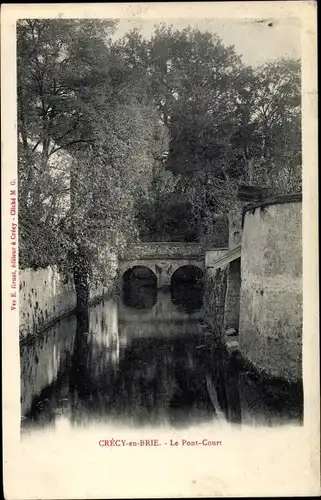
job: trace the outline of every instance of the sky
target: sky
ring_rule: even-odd
[[[149,38],[154,30],[154,26],[162,21],[169,25],[173,25],[176,29],[183,29],[189,25],[193,27],[198,28],[202,31],[208,31],[219,35],[224,45],[234,45],[236,52],[241,55],[244,63],[248,65],[256,66],[281,57],[287,57],[300,58],[301,35],[299,22],[296,19],[286,18],[274,20],[246,19],[213,19],[209,18],[199,19],[171,19],[166,21],[158,19],[121,19],[115,34],[116,38],[121,37],[127,32],[134,28],[139,28],[144,37]]]

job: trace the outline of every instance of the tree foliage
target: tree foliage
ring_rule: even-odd
[[[255,69],[245,66],[232,47],[225,47],[217,36],[190,27],[179,31],[165,25],[157,27],[151,40],[144,40],[136,30],[126,35],[119,45],[125,53],[128,64],[146,71],[150,94],[157,104],[164,124],[168,129],[170,139],[166,167],[178,177],[173,197],[183,204],[193,205],[188,221],[192,227],[197,219],[204,237],[209,234],[208,227],[223,221],[226,213],[234,203],[237,186],[242,182],[272,187],[278,193],[300,190],[301,184],[300,98],[300,66],[298,61],[290,60],[273,61]],[[155,211],[173,211],[173,224],[179,211],[176,200],[176,211],[165,197],[162,202],[157,201],[154,206]],[[168,237],[176,237],[176,231],[169,231]]]
[[[122,58],[113,55],[108,37],[116,25],[112,21],[27,20],[19,22],[18,31],[19,204],[21,257],[21,265],[42,266],[54,262],[71,263],[74,267],[79,255],[86,255],[86,265],[95,262],[105,247],[122,247],[129,238],[135,237],[135,201],[137,197],[146,196],[166,144],[166,132],[159,122],[156,108],[145,92],[138,72],[126,66]]]

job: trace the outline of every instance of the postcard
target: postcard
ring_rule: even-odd
[[[250,2],[234,2],[31,4],[3,4],[1,17],[2,175],[3,384],[4,490],[7,500],[314,496],[320,494],[320,420],[317,269],[317,71],[316,2]]]

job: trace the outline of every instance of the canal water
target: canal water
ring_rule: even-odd
[[[181,428],[206,423],[226,422],[238,426],[273,426],[302,423],[302,391],[259,380],[240,366],[238,361],[216,344],[214,335],[207,330],[204,321],[202,284],[179,283],[167,290],[157,290],[153,284],[135,278],[125,286],[121,297],[104,300],[80,315],[72,315],[58,322],[40,336],[21,343],[21,427],[23,432],[55,426],[62,415],[74,426],[84,426],[100,423],[115,423],[131,427],[160,426]]]

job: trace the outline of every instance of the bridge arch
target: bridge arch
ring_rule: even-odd
[[[145,266],[147,265],[136,263],[138,264],[130,265],[122,270],[122,278],[123,284],[129,282],[133,278],[148,282],[157,284],[157,277],[155,272],[152,268],[152,266]]]
[[[185,264],[178,267],[173,273],[171,277],[171,285],[186,283],[196,284],[201,283],[204,277],[204,273],[203,269],[199,266],[195,264]]]

